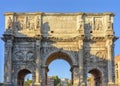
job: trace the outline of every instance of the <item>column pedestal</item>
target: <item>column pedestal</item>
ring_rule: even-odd
[[[41,84],[39,83],[34,83],[34,86],[41,86]]]
[[[114,61],[113,57],[114,59],[113,54],[113,44],[112,40],[108,40],[107,46],[108,52],[108,86],[115,86],[113,74],[114,72],[113,68],[114,70],[113,65],[114,67],[113,62]]]
[[[114,82],[108,82],[108,85],[106,86],[116,86]]]
[[[12,83],[6,83],[2,86],[13,86]]]

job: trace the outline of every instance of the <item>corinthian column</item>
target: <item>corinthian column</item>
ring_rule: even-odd
[[[35,74],[36,78],[35,79],[35,86],[41,86],[40,80],[41,78],[40,69],[41,71],[40,66],[41,62],[40,61],[40,40],[36,40],[36,69]]]
[[[114,59],[113,54],[113,44],[112,40],[108,40],[107,44],[107,48],[108,58],[108,84],[114,84],[114,77],[113,76],[114,70],[112,69],[114,69],[113,65],[114,67],[113,62],[114,60],[113,57]]]
[[[4,69],[5,75],[5,86],[8,85],[8,86],[12,86],[12,61],[11,63],[12,59],[12,40],[7,40],[7,42],[5,44],[5,71]]]
[[[79,51],[78,55],[79,61],[79,69],[80,73],[79,76],[80,74],[79,79],[80,79],[79,84],[82,85],[83,83],[83,41],[82,40],[80,41],[79,39]]]

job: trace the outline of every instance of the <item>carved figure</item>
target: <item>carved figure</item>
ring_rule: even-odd
[[[29,52],[28,54],[27,52],[26,59],[26,60],[30,61],[28,60],[33,60],[34,58],[34,54],[31,52]]]
[[[96,20],[95,29],[98,30],[102,29],[102,21],[98,20]]]
[[[26,28],[30,28],[30,23],[28,19],[28,17],[26,17]]]
[[[30,23],[30,29],[34,29],[35,27],[34,23]]]
[[[110,20],[108,23],[108,29],[112,29],[112,24]]]
[[[78,22],[78,24],[77,28],[78,26],[77,30],[79,31],[79,30],[84,28],[84,25],[82,20]]]
[[[20,22],[15,22],[15,29],[17,30],[21,30]]]
[[[16,60],[23,60],[24,54],[20,51],[19,51],[15,53],[16,57]]]
[[[36,28],[40,28],[40,22],[39,15],[36,20]]]
[[[8,20],[7,25],[8,29],[12,28],[12,22],[13,24],[11,17],[9,17]]]

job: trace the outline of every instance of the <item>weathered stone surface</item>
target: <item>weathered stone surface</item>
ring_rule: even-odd
[[[5,41],[5,86],[7,86],[7,83],[11,83],[12,85],[13,86],[23,85],[24,77],[26,74],[31,73],[32,75],[33,82],[33,86],[45,86],[47,82],[47,77],[48,67],[50,63],[51,62],[56,59],[62,59],[66,61],[70,64],[71,68],[73,86],[87,86],[87,73],[90,73],[94,75],[94,78],[97,78],[95,74],[99,74],[100,78],[100,80],[98,81],[94,81],[98,84],[94,86],[104,86],[110,83],[114,83],[114,81],[113,58],[114,42],[115,38],[113,28],[113,19],[114,15],[111,13],[76,13],[39,13],[41,12],[35,13],[9,13],[9,12],[4,14],[5,16],[5,32],[2,39]],[[99,73],[94,72],[99,71]]]

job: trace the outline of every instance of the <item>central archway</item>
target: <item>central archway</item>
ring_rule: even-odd
[[[70,64],[71,70],[70,68],[71,74],[71,80],[73,84],[73,74],[72,70],[73,68],[74,60],[71,56],[70,58],[70,54],[69,56],[68,54],[64,52],[58,51],[59,52],[55,52],[49,55],[45,62],[46,67],[47,66],[45,70],[45,76],[46,86],[47,84],[47,80],[48,74],[47,74],[49,70],[48,67],[51,62],[55,60],[60,59],[65,61],[68,62],[69,66]]]

